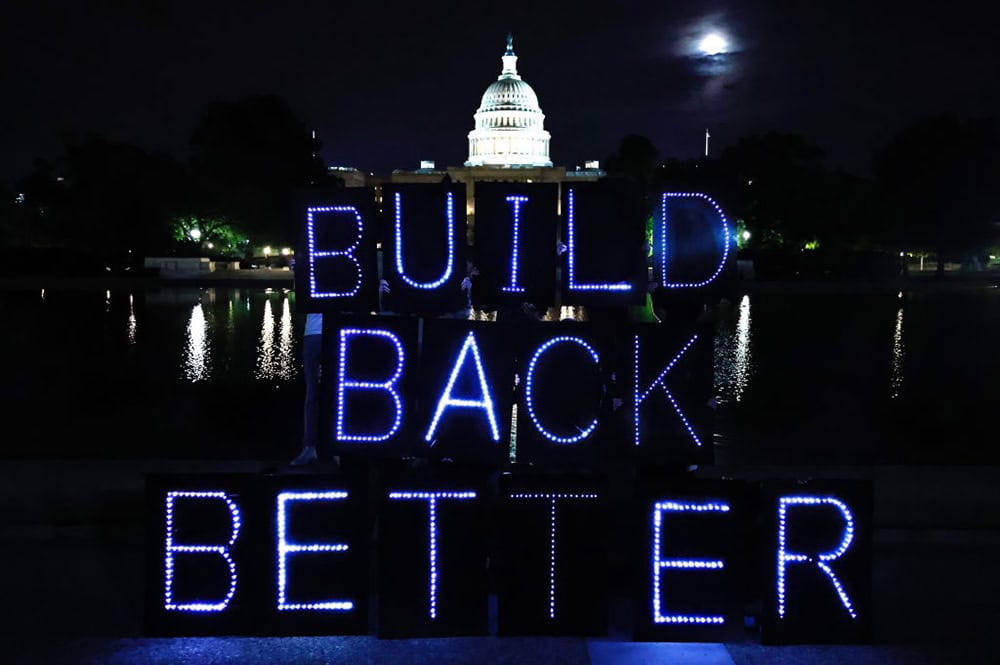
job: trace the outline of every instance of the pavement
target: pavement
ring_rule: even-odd
[[[1000,467],[909,467],[823,468],[706,467],[697,472],[704,477],[870,477],[875,483],[873,550],[874,640],[870,645],[762,646],[754,630],[746,631],[745,639],[709,644],[633,643],[612,628],[609,638],[465,638],[386,640],[372,636],[271,638],[242,637],[145,638],[142,623],[144,585],[142,491],[146,472],[260,471],[272,465],[256,461],[116,460],[22,460],[0,463],[0,655],[0,663],[60,663],[386,663],[446,665],[464,663],[628,664],[681,663],[712,665],[873,663],[926,664],[1000,664],[1000,649],[994,636],[1000,613]]]

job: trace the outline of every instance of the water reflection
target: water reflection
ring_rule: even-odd
[[[130,293],[129,296],[129,312],[127,326],[127,334],[129,343],[134,345],[136,343],[137,321],[134,310],[134,295]]]
[[[893,399],[899,397],[903,383],[903,370],[905,354],[905,347],[903,341],[903,318],[904,314],[902,305],[900,305],[896,314],[895,325],[893,336],[891,370],[890,373],[890,397]]]
[[[257,352],[257,361],[255,369],[255,378],[262,380],[290,380],[295,378],[296,372],[293,351],[293,342],[294,332],[290,301],[284,294],[282,300],[282,311],[280,321],[276,321],[276,316],[272,307],[272,299],[269,297],[265,299],[263,318]]]
[[[186,338],[184,364],[184,375],[191,383],[210,379],[209,363],[208,326],[201,302],[193,306],[188,324]]]
[[[281,323],[278,352],[277,356],[278,362],[278,378],[289,380],[294,378],[294,369],[295,365],[293,355],[293,331],[291,307],[289,299],[284,297],[282,303],[282,310]]]
[[[751,303],[749,295],[744,295],[740,302],[736,326],[731,330],[721,330],[717,333],[715,347],[716,379],[716,388],[722,398],[740,402],[746,392],[752,371],[751,340]]]

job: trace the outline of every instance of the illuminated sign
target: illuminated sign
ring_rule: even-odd
[[[540,308],[555,303],[557,292],[562,305],[611,306],[643,305],[651,283],[662,292],[712,292],[732,274],[734,231],[716,200],[698,192],[660,192],[649,198],[625,181],[606,179],[598,182],[528,183],[478,182],[469,190],[461,183],[389,184],[380,188],[353,188],[333,190],[320,195],[302,191],[296,211],[302,239],[297,259],[306,268],[295,270],[298,303],[303,311],[447,314],[463,310],[470,302],[478,308],[503,311],[529,302]],[[465,278],[472,279],[472,291],[462,289]],[[378,295],[381,281],[389,288]]]
[[[474,262],[479,272],[472,295],[474,305],[481,309],[517,307],[523,302],[531,302],[540,307],[554,303],[556,281],[555,268],[559,259],[556,251],[558,196],[557,185],[553,183],[525,184],[481,182],[475,184],[475,237]]]
[[[646,218],[640,201],[625,182],[599,182],[567,185],[563,189],[563,235],[567,248],[564,259],[563,301],[568,304],[594,305],[637,304],[644,302],[648,277],[647,264],[648,250],[644,250]]]
[[[420,368],[412,368],[421,377],[416,392],[418,407],[415,418],[419,435],[420,455],[431,458],[481,462],[494,465],[504,462],[508,456],[515,365],[513,359],[510,330],[500,324],[438,320],[424,321]]]
[[[395,637],[487,634],[488,628],[487,532],[485,528],[484,495],[479,479],[471,475],[451,482],[441,479],[423,480],[411,477],[387,480],[380,491],[378,558],[380,570],[377,582],[379,599],[378,634],[385,637]]]
[[[383,207],[389,218],[383,222],[383,278],[390,286],[390,291],[382,296],[383,306],[390,311],[409,312],[438,311],[442,312],[460,310],[466,304],[460,285],[466,274],[466,248],[464,207],[465,187],[460,185],[391,185],[383,193]]]
[[[415,320],[399,317],[387,317],[376,319],[341,315],[334,320],[332,316],[324,323],[323,368],[330,368],[321,384],[320,431],[328,442],[345,452],[372,455],[413,455],[418,448],[413,445],[409,430],[415,421],[411,396],[415,362],[418,356],[418,325]]]
[[[715,200],[702,193],[681,193],[665,192],[660,195],[660,204],[653,232],[653,251],[659,273],[660,282],[664,287],[672,289],[698,289],[713,283],[725,268],[732,249],[732,232],[724,212]],[[714,217],[717,233],[702,233],[703,226]]]
[[[325,366],[333,369],[323,385],[321,431],[330,447],[350,454],[380,456],[414,456],[498,465],[510,459],[547,468],[598,467],[613,454],[608,445],[624,440],[627,457],[678,463],[703,463],[711,458],[708,440],[711,425],[712,367],[710,335],[648,324],[614,326],[578,322],[569,327],[544,323],[522,325],[441,319],[419,320],[407,317],[337,317],[326,320]]]
[[[368,631],[367,601],[371,596],[377,605],[377,634],[386,637],[487,634],[491,575],[496,582],[498,634],[607,635],[610,597],[632,593],[634,639],[704,641],[732,638],[742,633],[749,606],[762,608],[754,616],[765,643],[866,641],[871,630],[871,486],[859,481],[762,482],[676,479],[646,473],[629,493],[599,474],[508,473],[491,483],[485,473],[465,468],[409,470],[399,467],[362,480],[351,476],[155,475],[146,479],[149,519],[147,622],[155,634],[348,634]],[[372,566],[369,548],[379,553]]]
[[[303,247],[297,254],[298,262],[296,266],[297,291],[305,302],[321,303],[325,311],[371,311],[377,308],[378,279],[377,265],[378,219],[373,198],[365,192],[354,190],[344,190],[327,197],[317,197],[313,194],[300,206],[303,226]]]
[[[522,476],[506,474],[499,479],[496,549],[493,559],[497,578],[498,634],[503,635],[557,634],[572,635],[606,635],[608,630],[607,594],[608,590],[607,488],[602,479],[583,476]]]
[[[496,634],[607,635],[612,597],[631,596],[633,639],[697,641],[740,638],[747,623],[760,627],[762,642],[865,641],[871,630],[871,485],[855,481],[750,482],[695,480],[686,470],[712,461],[713,333],[701,307],[731,273],[733,233],[720,206],[706,194],[661,192],[645,199],[627,183],[609,180],[596,183],[477,183],[472,201],[461,184],[387,185],[376,202],[373,190],[336,190],[302,204],[303,246],[296,275],[301,310],[324,312],[320,428],[326,452],[381,459],[328,476],[303,474],[150,476],[147,480],[147,622],[156,634],[355,634],[368,632],[370,598],[379,637],[490,634],[491,593],[496,594]],[[586,306],[592,320],[559,322],[515,320],[522,306],[558,304]],[[628,307],[645,306],[649,292],[667,310],[660,324],[630,320]],[[473,304],[497,309],[497,321],[468,321]]]
[[[871,557],[870,529],[863,526],[870,521],[872,494],[870,483],[824,482],[794,483],[771,481],[764,484],[761,494],[761,511],[767,518],[766,527],[769,534],[765,548],[770,565],[761,637],[767,643],[804,642],[861,642],[870,640],[871,624],[866,618],[871,614],[871,585],[868,573]]]

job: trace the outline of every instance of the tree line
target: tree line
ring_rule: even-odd
[[[304,187],[336,185],[319,156],[320,145],[283,99],[275,96],[257,96],[234,101],[220,101],[207,106],[190,138],[190,157],[185,163],[168,154],[152,152],[98,135],[62,134],[62,154],[54,161],[38,160],[31,172],[16,182],[13,191],[0,191],[0,246],[11,248],[62,248],[98,256],[140,260],[144,255],[204,253],[242,257],[255,245],[291,246],[298,231],[286,212],[292,192]]]
[[[741,251],[748,255],[768,253],[781,256],[810,252],[836,257],[862,253],[932,257],[939,273],[947,262],[985,263],[1000,252],[1000,138],[994,122],[942,114],[923,119],[899,132],[873,155],[872,176],[865,177],[825,167],[823,151],[800,135],[775,132],[745,137],[723,150],[717,159],[661,160],[656,146],[646,137],[628,134],[605,163],[610,175],[637,180],[649,188],[692,189],[714,195],[732,219]]]
[[[59,248],[109,257],[204,253],[242,257],[260,245],[293,246],[299,229],[287,211],[294,192],[303,188],[338,186],[319,156],[320,145],[280,96],[258,96],[209,104],[192,132],[187,161],[95,135],[63,134],[61,155],[54,161],[41,160],[9,190],[0,185],[0,248]],[[826,167],[822,150],[797,134],[770,133],[744,137],[712,159],[682,160],[662,157],[650,139],[630,133],[604,162],[610,176],[634,179],[647,188],[693,189],[714,195],[730,216],[742,252],[843,254],[855,251],[932,256],[942,269],[945,261],[983,260],[1000,242],[1000,136],[993,122],[942,114],[924,119],[899,132],[873,156],[872,176],[864,177]]]

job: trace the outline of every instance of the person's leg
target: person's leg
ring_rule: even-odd
[[[308,335],[303,338],[302,350],[303,355],[305,394],[303,409],[303,450],[292,462],[293,465],[309,464],[317,459],[318,428],[321,370],[322,335]]]

